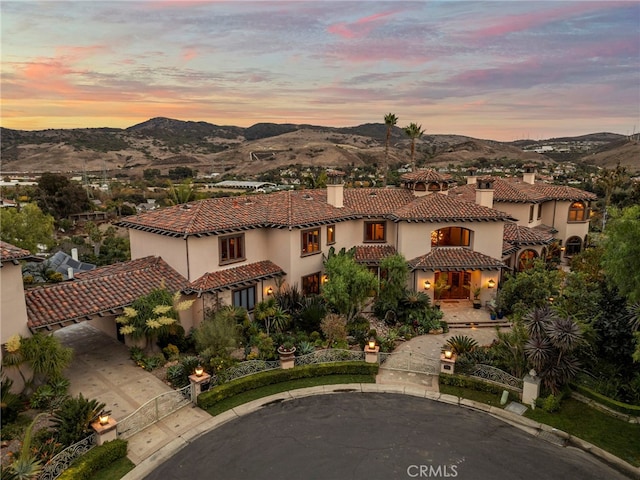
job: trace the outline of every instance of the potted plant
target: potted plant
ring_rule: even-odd
[[[503,298],[501,294],[498,292],[495,299],[496,309],[497,318],[501,320],[504,316],[505,309],[506,306]]]
[[[441,303],[441,297],[444,292],[450,288],[450,285],[447,284],[447,280],[441,275],[434,284],[434,296],[435,300],[434,304],[436,308],[440,309]]]
[[[497,308],[495,299],[493,299],[488,302],[487,307],[489,311],[491,320],[496,320],[497,318]]]
[[[279,346],[277,350],[279,355],[283,356],[287,356],[295,354],[296,348],[294,345],[291,341],[287,341],[285,342]]]
[[[481,292],[481,288],[476,286],[473,290],[473,308],[476,309],[480,309],[481,307],[481,302],[479,298]]]

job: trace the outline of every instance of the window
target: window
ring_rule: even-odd
[[[335,242],[335,225],[328,225],[327,228],[327,245],[334,244]]]
[[[306,230],[301,232],[302,238],[302,248],[301,255],[309,255],[320,252],[320,229],[316,228],[317,229]]]
[[[518,270],[521,271],[531,268],[533,266],[533,262],[538,256],[537,252],[533,250],[527,249],[520,254],[518,258]]]
[[[538,220],[542,218],[542,208],[543,204],[541,203],[539,204],[538,205],[537,214],[537,218]]]
[[[232,236],[222,237],[219,240],[220,264],[224,264],[237,262],[245,260],[244,251],[244,234],[240,234]]]
[[[585,203],[581,202],[575,202],[570,205],[569,212],[568,221],[573,222],[577,222],[584,221],[587,219]]]
[[[243,307],[249,311],[251,311],[254,309],[256,301],[256,291],[255,286],[250,287],[233,291],[233,307]]]
[[[529,218],[529,222],[533,222],[534,214],[534,209],[535,205],[531,205],[530,207]]]
[[[386,222],[365,222],[365,235],[364,242],[386,242]]]
[[[302,292],[304,295],[313,294],[320,294],[320,273],[318,272],[316,273],[302,277]]]
[[[454,246],[470,246],[470,230],[460,227],[445,227],[447,228],[440,229],[431,233],[431,247]]]
[[[574,255],[580,252],[582,248],[582,240],[578,237],[574,236],[567,239],[565,246],[565,255],[570,256]]]

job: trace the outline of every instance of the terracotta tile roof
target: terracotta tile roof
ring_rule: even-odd
[[[450,175],[444,175],[432,169],[418,169],[416,171],[404,174],[400,177],[401,181],[406,183],[425,182],[425,183],[434,182],[440,183],[444,182],[448,182],[452,179]]]
[[[355,253],[354,258],[356,262],[368,265],[378,265],[381,260],[396,253],[395,247],[388,245],[363,245],[355,247]]]
[[[408,221],[431,222],[454,221],[493,221],[508,220],[512,218],[509,215],[491,208],[485,207],[472,202],[468,202],[442,194],[435,193],[416,198],[410,203],[396,210],[390,217],[395,221]]]
[[[453,271],[463,271],[471,269],[490,270],[494,270],[507,267],[503,262],[478,252],[461,247],[443,247],[441,248],[434,248],[427,254],[410,260],[409,264],[412,270]]]
[[[533,184],[529,184],[518,179],[507,179],[494,177],[494,202],[537,203],[552,200],[594,200],[598,197],[596,195],[573,187],[553,185],[540,183]],[[449,190],[449,195],[468,201],[475,201],[476,189],[476,184],[458,186]]]
[[[270,261],[266,260],[258,262],[225,269],[206,274],[188,285],[184,290],[185,293],[199,293],[220,291],[237,287],[253,285],[260,280],[269,278],[278,277],[286,274],[279,266]]]
[[[523,245],[545,245],[551,243],[553,240],[553,235],[548,232],[541,229],[536,229],[518,225],[514,223],[506,223],[504,229],[504,234],[503,236],[504,240],[516,246]]]
[[[411,202],[416,198],[410,190],[397,188],[346,188],[344,191],[344,205],[353,211],[363,216],[384,216],[389,215],[398,209]]]
[[[0,240],[0,262],[18,261],[18,260],[27,258],[32,256],[29,251],[15,246],[9,243]]]
[[[139,297],[147,294],[164,284],[169,291],[173,292],[181,290],[186,286],[186,279],[173,269],[159,257],[152,256],[100,268],[77,275],[74,280],[36,288],[25,291],[25,297],[27,309],[28,327],[33,331],[44,329],[50,330],[58,328],[62,325],[79,322],[89,316],[117,309],[129,305]]]
[[[502,255],[504,256],[509,255],[518,251],[519,249],[520,248],[506,241],[503,241]]]
[[[241,197],[227,197],[210,199],[169,207],[124,218],[117,225],[172,236],[203,235],[219,234],[225,232],[267,227],[279,228],[290,227],[302,227],[348,220],[356,217],[355,213],[348,208],[337,208],[326,203],[326,190],[303,190],[279,192]]]

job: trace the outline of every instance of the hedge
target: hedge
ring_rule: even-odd
[[[471,389],[500,395],[505,390],[519,397],[522,393],[512,388],[495,384],[478,379],[462,375],[446,374],[441,373],[439,376],[439,380],[440,384]]]
[[[640,417],[640,406],[629,404],[612,399],[597,392],[585,386],[576,384],[571,387],[581,394],[615,411],[633,416]]]
[[[62,473],[58,478],[60,480],[90,480],[97,471],[108,467],[114,462],[127,456],[127,440],[116,439],[95,447],[74,461],[69,468]]]
[[[237,379],[215,387],[209,391],[199,394],[197,402],[199,407],[206,410],[218,402],[225,399],[247,391],[269,385],[297,379],[330,375],[368,375],[375,376],[378,372],[378,363],[348,362],[339,362],[315,364],[286,369],[277,369],[259,373]]]

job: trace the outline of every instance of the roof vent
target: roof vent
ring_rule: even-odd
[[[186,203],[182,205],[182,209],[186,210],[190,210],[192,206],[187,203]]]
[[[372,197],[373,197],[377,196],[377,192],[373,191],[371,192],[370,192],[369,196]]]

